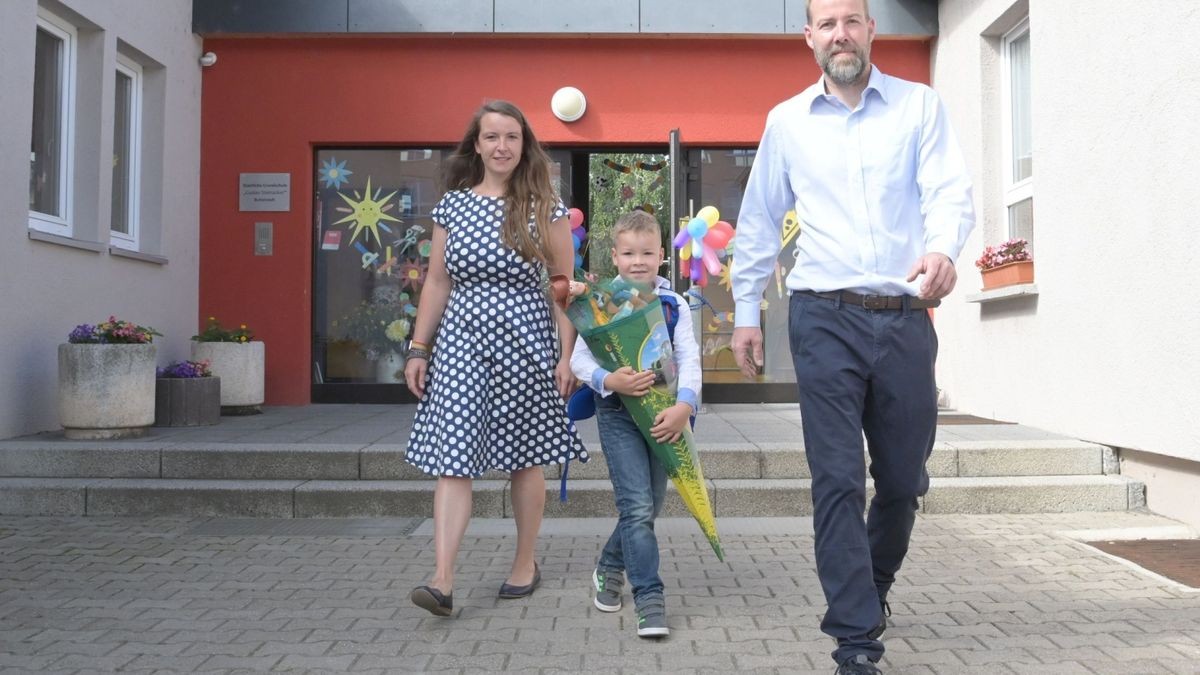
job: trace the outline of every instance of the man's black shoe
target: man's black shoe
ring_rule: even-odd
[[[859,654],[842,662],[835,671],[835,675],[882,675],[882,671],[863,654]]]

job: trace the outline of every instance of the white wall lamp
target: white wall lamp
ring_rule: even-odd
[[[213,65],[217,62],[217,56],[213,51],[208,51],[201,56],[199,60],[200,65],[204,67],[209,67]]]
[[[550,106],[553,113],[557,118],[565,122],[573,122],[581,118],[586,110],[586,99],[583,93],[575,87],[567,86],[559,89],[553,94]]]

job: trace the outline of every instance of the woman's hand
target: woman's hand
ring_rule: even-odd
[[[569,398],[576,389],[578,383],[571,369],[569,354],[567,356],[559,360],[555,369],[555,381],[560,395],[565,399]]]
[[[428,363],[427,359],[423,358],[411,358],[406,361],[404,373],[406,383],[410,391],[419,399],[423,397],[425,390],[425,381],[427,373]]]
[[[679,402],[656,415],[654,426],[649,430],[654,439],[661,443],[673,443],[679,440],[685,427],[689,422],[693,407],[684,402]]]

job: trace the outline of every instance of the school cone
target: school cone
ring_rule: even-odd
[[[576,299],[567,309],[567,314],[601,367],[612,372],[627,365],[637,371],[654,370],[659,376],[648,393],[640,397],[620,395],[623,402],[654,455],[664,467],[667,475],[675,485],[685,505],[696,520],[719,560],[724,560],[711,503],[691,431],[687,427],[677,442],[660,444],[650,433],[657,415],[676,403],[677,376],[672,347],[661,304],[657,297],[632,313],[604,322],[596,320],[599,315],[594,299],[585,294]]]

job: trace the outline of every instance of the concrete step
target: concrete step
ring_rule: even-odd
[[[433,480],[229,480],[134,478],[0,478],[0,515],[179,516],[266,517],[431,517]],[[929,493],[921,499],[921,510],[928,513],[1026,513],[1086,511],[1124,511],[1145,505],[1143,484],[1118,476],[933,477]],[[802,516],[811,514],[811,482],[806,479],[708,479],[710,494],[717,517],[762,516]],[[546,517],[615,517],[611,486],[607,480],[576,478],[569,481],[568,502],[558,501],[558,481],[547,482]],[[476,480],[471,511],[478,517],[511,517],[509,482],[501,480]],[[663,512],[668,516],[687,515],[679,499],[669,494]]]
[[[420,480],[428,477],[404,460],[404,445],[323,444],[195,443],[160,444],[132,442],[91,443],[8,441],[0,443],[0,477],[83,478],[146,478],[216,480]],[[1034,475],[1101,475],[1117,473],[1117,464],[1110,447],[1073,440],[944,441],[936,444],[926,468],[933,477],[1027,476]],[[798,479],[811,477],[802,443],[699,443],[701,462],[707,479]],[[572,462],[569,471],[570,479],[607,480],[607,468],[598,444],[593,444],[590,463]],[[557,465],[546,468],[546,478],[558,479],[561,470]],[[491,480],[507,480],[507,474],[496,472],[483,476]]]

